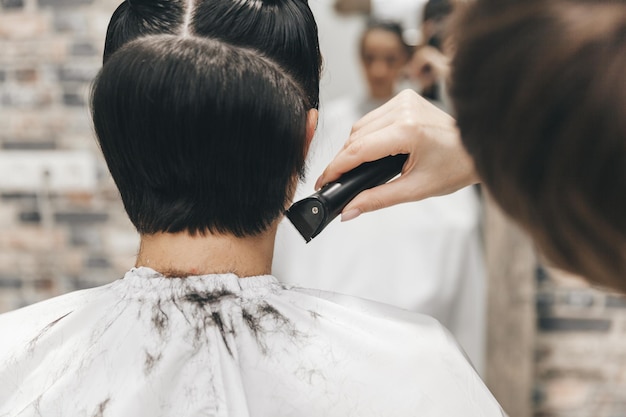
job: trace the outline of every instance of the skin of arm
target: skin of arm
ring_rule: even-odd
[[[342,213],[342,221],[350,220],[362,214],[398,204],[451,193],[472,184],[480,182],[475,170],[473,160],[464,149],[454,118],[430,103],[412,90],[405,90],[384,105],[373,111],[354,124],[349,138],[343,148],[328,166],[316,182],[316,189],[320,189],[324,184],[335,180],[348,171],[363,163],[380,159],[389,155],[410,154],[400,176],[388,183],[362,192],[346,206]]]

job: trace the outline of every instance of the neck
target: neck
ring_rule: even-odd
[[[200,275],[232,273],[242,278],[270,274],[273,255],[273,250],[276,231],[276,225],[269,230],[258,236],[241,238],[225,234],[210,234],[193,236],[185,232],[179,233],[160,233],[141,236],[140,250],[136,262],[136,267],[142,266],[151,268],[167,277],[184,277]]]

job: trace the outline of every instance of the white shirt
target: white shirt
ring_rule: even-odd
[[[90,417],[229,416],[303,417],[394,416],[450,417],[501,416],[501,409],[446,332],[434,319],[343,296],[310,290],[288,289],[270,275],[241,279],[233,275],[212,275],[170,280],[147,268],[130,270],[123,279],[101,287],[67,294],[0,316],[0,416]]]
[[[363,214],[359,218],[345,223],[335,220],[322,233],[307,244],[286,218],[279,227],[275,248],[273,274],[283,281],[300,286],[338,292],[377,301],[435,317],[453,333],[480,373],[484,367],[486,296],[486,275],[481,243],[479,199],[473,189],[467,188],[450,195],[392,207],[376,212]],[[353,123],[381,103],[370,100],[349,98],[335,101],[321,108],[321,120],[309,154],[307,180],[297,189],[296,200],[311,195],[317,177],[341,148],[348,137]]]

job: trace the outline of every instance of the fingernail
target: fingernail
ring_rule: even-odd
[[[321,188],[322,180],[321,182],[322,178],[323,177],[319,177],[316,182],[315,185],[315,191],[319,191]]]
[[[352,209],[348,211],[341,214],[341,221],[344,222],[352,220],[356,218],[362,214],[362,211],[359,209]]]

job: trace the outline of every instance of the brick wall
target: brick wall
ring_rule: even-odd
[[[119,0],[0,0],[0,152],[49,152],[60,154],[69,150],[86,150],[97,158],[92,170],[97,182],[89,190],[62,192],[48,189],[0,190],[0,313],[65,292],[109,282],[121,276],[132,264],[138,240],[124,213],[116,191],[97,150],[85,104],[90,80],[98,70],[107,21]],[[536,346],[535,391],[536,415],[543,417],[626,417],[626,299],[594,290],[583,284],[542,271],[538,276],[538,330]]]
[[[558,272],[539,269],[537,298],[538,328],[536,339],[536,389],[535,396],[537,417],[626,417],[626,298],[596,289],[576,278]]]
[[[93,155],[95,160],[90,173],[96,180],[91,188],[67,192],[58,192],[45,187],[20,189],[0,189],[0,311],[5,311],[62,293],[113,281],[132,265],[138,238],[125,216],[116,191],[99,154],[93,135],[86,103],[90,82],[100,67],[102,46],[108,20],[118,1],[114,0],[0,0],[0,153],[7,157],[23,151],[35,153],[47,152],[51,155],[63,155],[68,151],[83,150]],[[18,171],[3,174],[16,180],[26,174]]]

